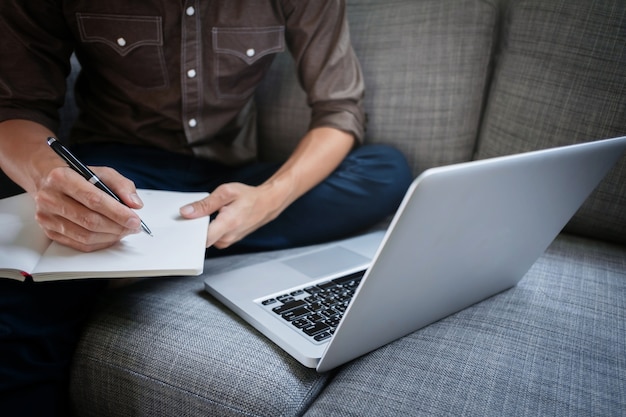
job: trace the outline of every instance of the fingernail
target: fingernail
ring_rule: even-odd
[[[132,217],[126,222],[125,228],[135,231],[140,231],[141,229],[140,220],[136,218]]]
[[[131,196],[130,197],[131,201],[137,205],[143,206],[143,202],[138,195],[139,194],[133,193],[129,195]]]
[[[183,206],[180,210],[181,214],[185,215],[189,215],[193,214],[195,210],[193,206],[191,205],[185,205],[187,206]]]

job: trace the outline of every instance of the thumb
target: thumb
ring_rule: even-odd
[[[191,203],[180,208],[180,212],[181,216],[185,218],[192,219],[210,215],[216,209],[212,209],[208,196],[207,198]]]
[[[218,211],[223,207],[235,201],[238,196],[238,185],[234,184],[222,184],[206,197],[203,199],[184,206],[179,210],[182,217],[191,219],[210,215]]]

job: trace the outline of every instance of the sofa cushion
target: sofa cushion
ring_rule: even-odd
[[[626,135],[626,22],[626,2],[619,0],[575,0],[546,2],[542,0],[512,1],[507,17],[500,56],[496,68],[476,158],[482,158],[617,136]],[[626,156],[608,176],[567,227],[569,231],[619,242],[626,242]]]
[[[77,348],[72,368],[71,394],[75,414],[79,416],[199,416],[203,415],[226,416],[300,416],[323,387],[329,377],[302,366],[203,290],[202,277],[175,277],[146,280],[112,291],[105,296],[87,326]],[[266,259],[274,253],[207,259],[205,269],[206,274]]]
[[[560,235],[517,286],[379,349],[345,366],[322,393],[304,416],[310,417],[341,416],[546,416],[600,416],[623,415],[626,403],[626,247],[569,235]]]
[[[405,153],[415,173],[426,168],[470,159],[473,153],[488,74],[498,14],[495,6],[490,1],[470,0],[409,0],[386,2],[367,0],[348,0],[348,13],[352,42],[363,69],[366,86],[365,106],[369,121],[366,136],[366,142],[382,142],[394,145]],[[260,156],[265,159],[285,159],[306,130],[310,119],[305,96],[297,83],[291,59],[286,53],[279,57],[257,95],[259,118]]]

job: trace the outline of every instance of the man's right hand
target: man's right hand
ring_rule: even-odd
[[[116,243],[126,236],[141,231],[139,217],[131,208],[138,209],[143,206],[133,183],[112,169],[104,167],[94,167],[93,170],[128,206],[121,204],[87,181],[69,167],[58,167],[51,170],[41,183],[37,191],[33,195],[36,205],[36,219],[49,238],[62,244],[84,252],[90,252],[108,247]]]
[[[118,242],[125,236],[140,231],[140,219],[132,209],[139,209],[144,205],[138,197],[134,183],[112,169],[100,167],[92,168],[102,181],[118,195],[124,204],[120,203],[93,185],[69,167],[48,145],[46,139],[55,134],[44,126],[29,120],[14,119],[0,122],[0,166],[3,171],[34,198],[36,205],[36,218],[48,237],[60,243],[81,251],[94,251],[108,247]]]

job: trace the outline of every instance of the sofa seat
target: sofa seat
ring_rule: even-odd
[[[383,347],[331,373],[322,374],[306,369],[203,290],[203,277],[148,279],[105,295],[78,348],[72,378],[82,383],[72,385],[72,396],[81,416],[101,415],[190,416],[206,415],[235,416],[305,416],[478,415],[620,415],[626,404],[626,247],[565,234],[560,235],[517,286]],[[284,252],[299,252],[295,250],[228,257],[206,261],[205,275],[268,259]]]
[[[71,379],[82,383],[72,385],[72,396],[77,415],[144,416],[195,416],[204,415],[227,416],[300,416],[330,378],[302,366],[203,290],[203,277],[220,271],[265,260],[277,255],[280,251],[249,255],[240,255],[207,260],[202,277],[173,277],[141,280],[109,291],[96,308],[97,312],[91,319],[77,350]]]
[[[619,416],[626,410],[626,254],[626,247],[564,234],[558,237],[517,286],[377,350],[342,369],[305,415],[309,417],[344,416],[399,416],[414,415],[437,416]]]

